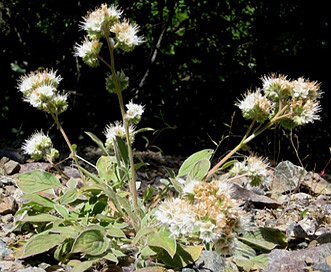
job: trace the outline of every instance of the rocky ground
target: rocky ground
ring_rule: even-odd
[[[322,177],[318,174],[304,170],[288,161],[284,161],[274,167],[270,173],[271,179],[267,189],[263,188],[258,189],[245,186],[246,182],[244,178],[237,178],[231,179],[231,198],[239,200],[241,209],[248,219],[247,228],[267,227],[277,229],[286,234],[287,238],[287,245],[286,249],[273,248],[269,254],[268,266],[262,270],[267,272],[298,271],[331,271],[331,179],[326,174]],[[34,169],[46,169],[50,166],[46,163],[28,162],[14,150],[0,150],[0,238],[0,271],[39,272],[62,271],[71,272],[70,267],[47,263],[47,258],[28,263],[15,259],[12,250],[8,246],[20,238],[14,233],[6,233],[14,224],[14,215],[20,204],[20,191],[16,185],[15,175]],[[151,184],[156,186],[160,185],[160,180],[168,177],[165,166],[176,171],[183,162],[183,158],[163,155],[159,153],[145,152],[138,152],[138,156],[145,162],[148,163],[148,167],[138,173],[138,178],[144,184]],[[229,266],[226,259],[211,252],[203,252],[193,268],[184,268],[185,272],[202,271],[241,271],[237,267]],[[132,271],[132,267],[117,267],[105,265],[92,271]],[[92,158],[98,155],[98,151],[93,148],[86,148],[84,151],[87,157]],[[218,177],[225,180],[229,179],[226,174]],[[263,271],[253,267],[248,271]],[[71,174],[72,168],[68,167],[66,171]]]

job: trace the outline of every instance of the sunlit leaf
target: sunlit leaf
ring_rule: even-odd
[[[22,219],[19,221],[26,222],[53,222],[59,220],[61,220],[61,218],[48,214],[38,214],[40,215],[36,215],[26,216]]]
[[[172,257],[175,255],[176,251],[176,242],[175,238],[171,237],[171,233],[170,232],[165,230],[166,231],[161,231],[159,232],[150,234],[148,238],[148,245],[152,247],[159,247],[163,249]]]
[[[176,252],[174,256],[170,256],[167,251],[166,252],[163,248],[159,248],[153,247],[151,248],[157,252],[158,259],[159,257],[165,265],[166,264],[168,267],[175,268],[182,268],[186,266],[195,262],[199,257],[203,248],[203,246],[183,246],[177,243],[177,247]]]
[[[45,191],[51,189],[53,189],[60,188],[62,185],[57,177],[52,174],[42,170],[35,170],[33,171],[27,172],[18,176],[18,180],[17,185],[24,193],[35,193]]]
[[[43,233],[32,236],[24,246],[24,247],[21,258],[25,258],[36,255],[41,253],[46,252],[56,246],[60,245],[67,237],[63,235],[55,234],[51,234],[47,232]]]
[[[68,190],[58,199],[59,203],[64,204],[68,204],[73,202],[77,199],[79,195],[77,190],[75,189],[70,189]]]
[[[85,131],[86,134],[99,146],[104,153],[104,154],[108,154],[108,152],[104,145],[104,143],[94,134],[90,132],[87,132]]]
[[[201,180],[205,177],[208,172],[210,168],[210,163],[209,159],[201,159],[194,164],[188,175],[191,179],[196,180]]]
[[[180,168],[178,172],[177,177],[181,177],[186,175],[189,174],[189,173],[197,162],[203,159],[207,159],[209,160],[212,155],[213,151],[212,149],[206,149],[197,152],[188,157],[183,163]]]
[[[109,239],[105,236],[103,234],[100,230],[94,229],[90,229],[85,231],[84,231],[79,235],[75,241],[72,249],[72,253],[74,253],[81,252],[81,253],[90,255],[94,256],[102,254],[108,249],[110,243]]]
[[[251,247],[259,249],[259,250],[268,252],[277,247],[285,248],[287,244],[287,238],[285,234],[281,231],[279,229],[267,228],[258,228],[257,230],[251,231],[246,232],[242,237],[239,237],[240,240],[245,243],[250,245]]]
[[[51,200],[45,197],[35,194],[26,194],[21,197],[25,199],[36,203],[43,207],[53,208],[54,204]]]

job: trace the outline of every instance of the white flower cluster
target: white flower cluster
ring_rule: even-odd
[[[316,120],[320,120],[319,112],[322,110],[318,99],[321,97],[320,84],[316,82],[307,80],[301,77],[295,80],[288,80],[286,76],[271,74],[272,75],[262,77],[262,89],[257,89],[255,92],[249,91],[244,95],[243,100],[239,100],[236,104],[241,110],[244,118],[255,120],[261,123],[269,119],[270,120],[276,116],[275,121],[283,127],[287,129],[290,129],[300,125],[304,125],[308,123],[312,123]]]
[[[255,186],[259,186],[262,181],[268,177],[269,173],[269,164],[266,159],[254,155],[250,155],[240,162],[239,161],[235,162],[232,168],[230,169],[229,174],[232,176],[241,175],[245,175],[249,178],[250,184],[250,185]]]
[[[82,58],[85,63],[91,67],[95,67],[99,65],[99,60],[98,55],[102,46],[100,39],[104,38],[109,41],[112,47],[120,47],[124,52],[132,51],[137,46],[144,42],[143,37],[137,35],[139,30],[139,26],[130,23],[125,19],[121,22],[122,11],[113,5],[107,6],[107,4],[102,4],[100,7],[93,11],[88,13],[81,24],[81,29],[85,30],[87,34],[82,44],[76,44],[74,55]],[[111,32],[116,36],[110,37]]]
[[[23,93],[23,100],[27,102],[34,107],[49,113],[54,113],[59,114],[65,111],[68,107],[67,100],[67,94],[60,94],[57,89],[59,84],[62,79],[60,76],[57,76],[55,71],[51,70],[43,70],[45,71],[31,72],[30,74],[22,76],[19,81],[18,87],[19,91]]]
[[[155,213],[155,217],[161,226],[169,229],[173,237],[179,238],[184,237],[187,239],[191,238],[195,239],[198,238],[205,243],[212,244],[215,250],[226,255],[231,253],[235,247],[235,237],[234,232],[240,229],[240,215],[238,210],[234,207],[234,203],[230,198],[228,193],[229,187],[225,186],[223,182],[215,180],[210,182],[200,181],[191,181],[189,187],[194,189],[190,189],[179,198],[170,198],[161,203]]]
[[[144,111],[144,106],[137,104],[136,104],[131,101],[127,104],[126,105],[127,111],[125,115],[127,120],[129,124],[129,131],[131,145],[134,141],[135,137],[135,125],[138,124]],[[117,122],[107,125],[104,131],[104,135],[106,136],[106,141],[105,145],[106,147],[109,151],[113,151],[114,149],[114,141],[116,141],[116,137],[119,137],[124,140],[126,139],[126,133],[124,125],[121,122],[117,121]]]
[[[59,152],[54,147],[53,149],[53,145],[52,141],[49,136],[45,135],[41,130],[40,132],[36,132],[29,137],[24,143],[22,147],[23,152],[26,154],[30,155],[31,158],[37,161],[40,160],[53,161],[57,158],[59,157]]]
[[[124,126],[122,123],[117,121],[117,122],[107,125],[105,129],[104,134],[106,136],[106,140],[105,144],[106,148],[110,151],[113,151],[114,149],[114,144],[116,141],[116,137],[118,137],[124,140],[126,139],[126,134]],[[134,133],[135,127],[133,126],[129,126],[129,131],[131,144],[134,140]]]

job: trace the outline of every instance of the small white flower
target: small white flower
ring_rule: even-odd
[[[126,114],[127,118],[135,124],[137,124],[141,119],[141,117],[144,111],[144,106],[136,104],[134,104],[131,100],[127,105],[126,103],[127,110]]]
[[[205,222],[201,222],[199,223],[200,227],[200,239],[206,243],[209,243],[214,242],[220,238],[221,236],[220,234],[215,232],[216,226],[216,225],[209,221]]]
[[[59,84],[62,79],[60,76],[57,76],[55,71],[51,70],[45,70],[43,71],[33,72],[28,75],[23,76],[20,80],[18,85],[18,89],[23,93],[23,101],[27,102],[38,109],[48,112],[53,111],[51,112],[59,114],[67,109],[67,95],[59,95],[57,89]],[[61,101],[61,106],[58,105],[59,96]]]
[[[81,29],[86,30],[89,36],[93,38],[107,37],[106,36],[111,26],[112,25],[118,21],[121,16],[122,12],[122,11],[117,8],[116,6],[112,5],[109,8],[106,4],[102,4],[101,7],[92,12],[88,13],[86,17],[85,16],[84,21],[81,25]]]
[[[116,136],[122,138],[123,140],[126,139],[126,134],[124,126],[122,123],[117,121],[113,124],[111,124],[107,125],[105,129],[104,134],[106,137],[106,141],[105,145],[109,150],[113,150],[114,148],[114,141],[116,140]],[[131,144],[134,140],[134,130],[135,130],[134,126],[129,126],[129,131]]]
[[[76,56],[81,57],[86,64],[92,67],[97,67],[99,64],[98,53],[99,55],[102,45],[102,43],[97,40],[90,40],[86,38],[85,39],[82,44],[77,44],[76,43],[74,56]]]
[[[53,145],[51,140],[49,136],[45,135],[41,130],[40,132],[36,132],[29,137],[24,143],[22,147],[23,152],[26,154],[30,155],[32,159],[39,160],[43,159],[46,160],[50,160],[52,161],[59,156],[59,154],[57,150],[53,148]]]
[[[187,201],[182,199],[176,198],[172,198],[166,200],[159,205],[158,209],[155,213],[156,220],[160,222],[162,225],[167,227],[171,231],[172,236],[176,237],[180,235],[184,235],[193,233],[193,231],[196,221],[196,214],[191,204]]]
[[[130,51],[134,49],[134,47],[139,45],[143,43],[144,42],[144,38],[142,36],[138,36],[137,34],[139,30],[139,26],[134,24],[130,24],[128,21],[124,20],[123,22],[120,22],[113,25],[110,30],[111,32],[115,33],[117,39],[121,48],[125,51]]]

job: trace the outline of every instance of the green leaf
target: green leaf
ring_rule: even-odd
[[[90,230],[83,231],[76,239],[72,248],[72,253],[74,253],[81,252],[81,253],[90,255],[95,256],[105,253],[109,247],[110,243],[109,239],[103,235],[103,234],[100,230],[94,229],[88,229]]]
[[[114,254],[110,253],[107,253],[104,257],[103,255],[103,259],[105,259],[115,263],[118,263],[118,259],[117,258]]]
[[[203,248],[203,246],[185,246],[178,244],[177,243],[177,247],[176,254],[172,257],[170,256],[167,251],[164,250],[159,248],[155,250],[155,246],[151,248],[156,251],[159,258],[163,261],[165,265],[171,268],[182,268],[186,266],[195,262],[199,257]]]
[[[125,238],[126,237],[125,233],[119,228],[115,227],[111,226],[113,227],[107,227],[106,232],[107,230],[107,235],[112,236],[110,237],[114,237]]]
[[[72,260],[67,263],[68,266],[73,266],[73,268],[72,272],[79,272],[86,271],[94,265],[95,261],[85,261],[81,262],[80,260]]]
[[[17,186],[25,193],[31,193],[31,194],[44,191],[51,189],[53,189],[60,188],[62,185],[57,177],[52,174],[45,171],[39,170],[35,170],[33,171],[27,172],[18,176],[17,179],[18,177],[19,182],[17,182]]]
[[[203,159],[210,159],[213,152],[213,150],[211,149],[206,149],[197,152],[193,154],[186,159],[181,166],[177,175],[177,177],[182,177],[186,175],[191,171],[195,164],[197,162]]]
[[[285,234],[281,231],[279,229],[267,228],[258,228],[257,230],[253,231],[246,232],[242,237],[238,237],[238,239],[254,248],[256,248],[262,251],[267,252],[268,252],[277,247],[285,248],[287,245],[287,238]]]
[[[116,162],[116,159],[110,156],[101,156],[98,160],[96,164],[97,169],[98,171],[99,177],[103,179],[107,182],[111,181],[113,178],[114,173],[115,169],[114,167]]]
[[[126,166],[129,166],[129,162],[128,147],[127,145],[121,137],[116,136],[116,142],[121,159],[123,160]]]
[[[57,212],[65,219],[68,219],[70,216],[69,211],[64,206],[57,204],[55,204],[54,207]]]
[[[25,244],[21,255],[20,258],[25,258],[36,255],[41,253],[46,252],[56,246],[60,245],[67,237],[63,235],[55,234],[51,234],[47,232],[43,232],[43,233],[38,234],[30,238],[26,244]]]
[[[68,204],[74,202],[79,196],[78,191],[75,189],[70,189],[66,191],[58,200],[60,204]]]
[[[150,234],[150,235],[148,238],[148,245],[152,247],[158,247],[163,249],[172,257],[175,255],[176,251],[176,241],[171,235],[170,231],[165,230],[159,232]]]
[[[142,228],[137,232],[135,238],[134,236],[133,242],[134,244],[138,244],[138,241],[143,237],[152,233],[155,233],[156,232],[155,228],[149,227],[145,227],[147,228]]]
[[[58,220],[62,220],[61,218],[48,214],[40,214],[38,215],[26,216],[22,219],[19,221],[24,222],[54,222]]]
[[[210,163],[209,159],[201,159],[194,164],[188,175],[189,177],[190,178],[194,180],[201,180],[205,177],[208,172],[210,168]]]
[[[35,194],[26,194],[21,197],[27,200],[31,201],[37,204],[38,204],[43,207],[52,208],[54,207],[54,203],[49,199],[45,197]]]
[[[90,132],[87,132],[85,131],[86,134],[99,146],[104,153],[104,154],[108,154],[108,152],[105,146],[104,147],[104,143],[94,134]]]

